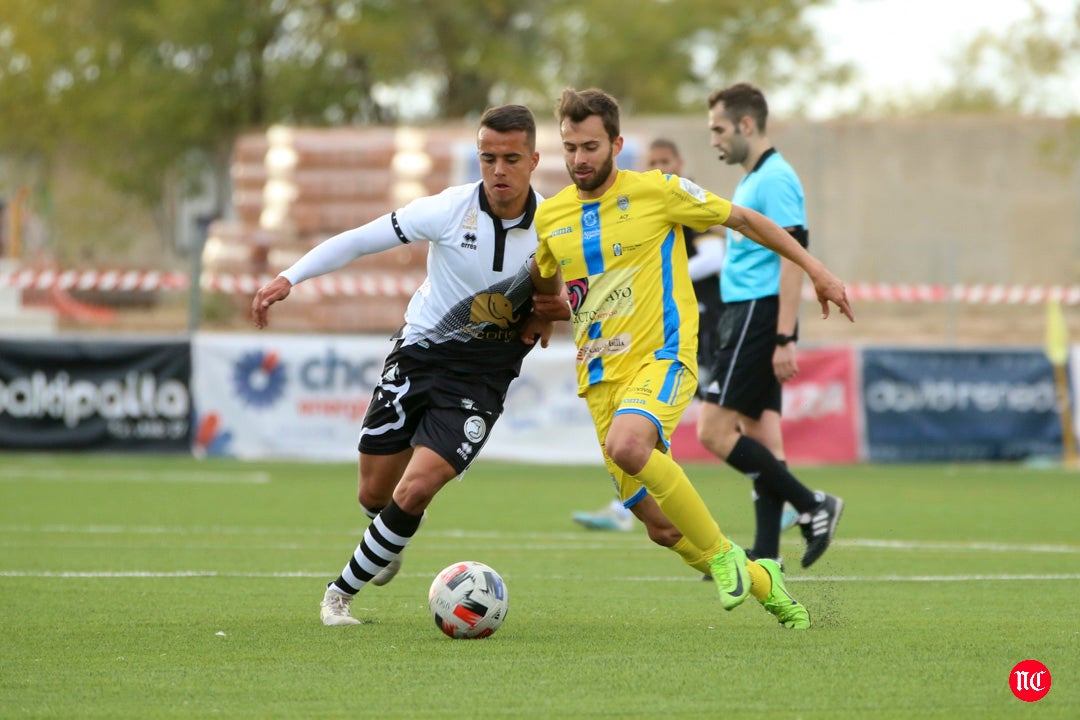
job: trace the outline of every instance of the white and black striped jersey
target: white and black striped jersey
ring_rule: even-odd
[[[403,207],[364,226],[334,236],[312,250],[282,274],[294,283],[337,269],[358,256],[384,250],[401,243],[428,242],[427,278],[409,301],[403,326],[397,336],[410,354],[465,361],[468,369],[512,369],[516,375],[523,357],[532,346],[521,343],[517,331],[531,309],[532,286],[528,266],[538,244],[533,215],[541,197],[532,190],[522,217],[505,221],[491,214],[481,181],[449,188],[438,194],[414,200]]]

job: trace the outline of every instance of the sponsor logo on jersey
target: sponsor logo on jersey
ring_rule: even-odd
[[[588,278],[582,278],[567,281],[566,284],[571,310],[576,314],[588,294],[589,284]]]
[[[508,328],[519,320],[519,316],[515,314],[510,300],[500,293],[480,293],[474,297],[470,309],[470,316],[469,321],[470,325],[479,325],[487,323],[494,324],[503,329]]]
[[[477,248],[476,241],[477,243],[477,237],[475,233],[471,232],[466,232],[463,237],[460,247],[467,249],[476,250]]]
[[[571,309],[575,312],[572,321],[575,325],[599,322],[615,317],[625,316],[633,314],[635,306],[635,299],[633,286],[629,284],[614,288],[602,299],[594,302],[592,307],[583,307],[585,296],[580,297],[576,309],[574,294],[571,289],[571,283],[582,281],[571,281],[567,283],[568,293],[571,298]],[[586,284],[586,294],[589,288]]]
[[[550,235],[551,238],[567,234],[574,232],[572,226],[567,226],[554,230]]]
[[[480,293],[473,298],[468,322],[463,326],[463,330],[472,337],[479,340],[503,342],[508,342],[517,337],[517,330],[513,327],[521,318],[520,314],[515,314],[511,301],[500,293]]]
[[[577,355],[577,364],[586,364],[597,357],[618,355],[628,352],[632,346],[631,337],[627,332],[608,338],[602,338],[588,341],[579,348]]]
[[[680,187],[691,197],[698,202],[705,202],[706,196],[706,191],[695,183],[687,178],[680,177],[679,180]]]

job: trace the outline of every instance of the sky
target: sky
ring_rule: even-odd
[[[1001,35],[1014,22],[1030,17],[1029,0],[833,0],[831,7],[811,10],[809,15],[833,61],[852,61],[858,68],[861,87],[878,91],[929,90],[946,85],[951,76],[949,58],[957,53],[982,30],[989,30]],[[1034,0],[1051,15],[1065,21],[1080,0]],[[1080,93],[1080,68],[1076,68],[1069,99],[1071,109],[1076,110],[1076,98]],[[843,106],[845,97],[835,97],[831,101]]]

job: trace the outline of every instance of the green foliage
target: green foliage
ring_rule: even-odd
[[[860,466],[799,469],[806,482],[841,494],[848,502],[835,547],[809,572],[796,567],[802,544],[796,531],[784,534],[782,551],[789,560],[788,589],[810,608],[816,627],[804,633],[783,630],[753,602],[724,614],[711,586],[643,534],[586,532],[569,521],[571,511],[604,506],[611,494],[603,467],[546,467],[480,462],[436,497],[429,520],[409,548],[402,573],[386,588],[365,588],[353,607],[363,626],[325,629],[316,616],[324,585],[342,568],[367,522],[355,506],[355,466],[140,457],[6,454],[0,479],[0,586],[5,618],[4,671],[0,676],[5,717],[154,718],[252,717],[389,718],[714,718],[724,713],[783,718],[1011,718],[1030,710],[1043,719],[1080,716],[1072,600],[1079,590],[1076,473],[1016,466]],[[511,595],[509,617],[493,638],[452,642],[436,630],[426,610],[427,587],[437,570],[462,558],[486,561],[503,574]],[[746,480],[715,464],[687,470],[733,540],[749,542],[753,521]],[[1053,672],[1053,690],[1036,706],[1026,706],[1010,694],[1007,683],[1011,666],[1025,658],[1039,658]]]
[[[612,0],[590,2],[486,0],[434,3],[424,0],[207,0],[197,3],[181,0],[0,0],[0,153],[20,152],[49,157],[71,151],[116,187],[139,196],[151,206],[160,201],[168,173],[180,171],[193,150],[218,167],[220,177],[234,138],[242,131],[281,122],[319,125],[387,121],[416,104],[407,88],[426,83],[436,91],[431,117],[461,117],[480,113],[489,104],[514,100],[548,106],[564,85],[600,84],[637,112],[697,109],[713,83],[744,77],[762,80],[784,79],[776,65],[820,56],[819,47],[800,18],[803,10],[825,0],[771,0],[750,4],[727,0],[646,0],[630,5]]]

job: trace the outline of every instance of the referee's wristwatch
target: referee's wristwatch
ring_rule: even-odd
[[[776,346],[785,346],[792,342],[796,342],[798,338],[797,333],[794,333],[790,335],[786,335],[781,333],[777,333],[776,338]]]

